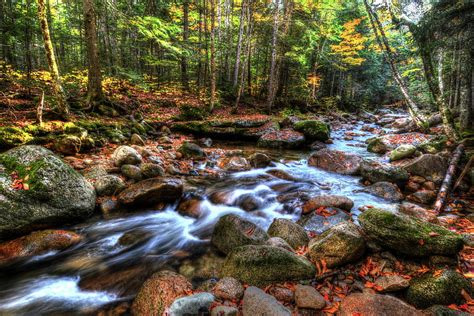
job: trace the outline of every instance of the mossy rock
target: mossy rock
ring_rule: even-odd
[[[407,144],[405,145],[401,145],[394,149],[390,154],[390,161],[395,161],[403,159],[408,158],[414,155],[416,151],[416,147],[412,145]]]
[[[10,148],[22,145],[30,142],[33,140],[33,136],[29,133],[19,128],[15,127],[0,127],[0,148]]]
[[[304,134],[305,137],[310,140],[327,141],[330,137],[330,126],[323,122],[316,120],[306,120],[302,121],[294,123],[294,129]]]
[[[367,140],[367,151],[380,154],[384,154],[392,148],[388,145],[383,138],[379,137],[374,137],[376,138],[371,138]]]
[[[440,305],[461,304],[463,301],[462,290],[469,294],[472,293],[472,287],[470,282],[457,272],[452,270],[445,270],[438,276],[436,276],[431,273],[427,273],[419,277],[413,278],[410,282],[410,286],[407,291],[406,297],[408,302],[418,308],[426,308],[435,305]]]
[[[91,216],[95,206],[95,191],[91,184],[81,175],[47,149],[39,146],[28,145],[15,148],[0,155],[0,236],[4,237],[26,233],[39,228],[48,227],[53,225],[73,222]],[[14,180],[10,174],[15,173],[23,181],[23,189],[14,189],[13,184]]]
[[[418,145],[417,147],[421,152],[431,154],[435,154],[442,151],[443,150],[447,147],[447,140],[448,140],[446,136],[442,135],[431,140],[426,141]]]
[[[393,250],[399,253],[411,256],[420,257],[434,255],[456,255],[461,249],[463,245],[463,240],[462,236],[454,233],[443,227],[414,218],[407,215],[375,208],[366,211],[359,216],[359,221],[366,234],[380,245]]]
[[[290,220],[282,218],[274,219],[268,230],[268,235],[272,237],[279,237],[286,241],[292,248],[296,249],[300,247],[307,246],[309,239],[303,227],[295,223]]]
[[[202,120],[206,118],[209,114],[209,112],[205,107],[201,106],[192,105],[188,104],[184,104],[179,107],[179,108],[181,112],[178,118],[182,120]]]
[[[221,272],[221,277],[232,277],[251,285],[264,286],[273,283],[289,281],[305,280],[313,278],[316,272],[315,266],[305,258],[287,250],[282,248],[264,245],[248,245],[234,249],[227,257]]]

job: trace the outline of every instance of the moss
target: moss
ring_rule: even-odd
[[[193,105],[187,104],[185,104],[180,106],[180,110],[181,112],[179,116],[179,119],[184,120],[202,120],[206,118],[209,114],[208,110],[204,107],[200,107]]]
[[[443,135],[430,140],[426,141],[417,146],[418,149],[424,153],[434,154],[439,152],[446,148],[447,138],[447,137]]]
[[[14,147],[25,144],[33,140],[33,136],[29,133],[19,128],[15,127],[0,127],[0,147],[5,147],[7,148]]]
[[[0,157],[0,162],[6,169],[8,173],[16,172],[21,179],[24,179],[24,183],[28,184],[31,191],[36,191],[44,189],[44,185],[37,175],[38,171],[44,168],[47,164],[47,162],[44,158],[36,161],[28,165],[24,165],[19,162],[16,158],[9,156],[3,153]]]
[[[306,138],[313,140],[325,141],[329,139],[330,135],[330,129],[329,125],[323,122],[315,120],[306,120],[295,123],[294,128],[295,130],[300,132],[304,134]]]

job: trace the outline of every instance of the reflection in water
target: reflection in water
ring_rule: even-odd
[[[60,253],[50,253],[29,259],[0,275],[0,314],[5,312],[27,314],[46,314],[69,311],[86,311],[121,298],[114,292],[88,291],[80,289],[78,284],[82,277],[110,269],[141,264],[160,265],[172,260],[179,251],[190,254],[208,246],[213,226],[221,216],[231,213],[241,216],[266,229],[270,225],[274,218],[283,217],[294,220],[299,219],[300,211],[296,208],[289,208],[278,202],[277,197],[281,194],[303,191],[312,196],[324,194],[336,194],[348,196],[356,202],[352,213],[356,214],[359,206],[370,204],[393,208],[388,202],[369,194],[355,191],[361,188],[358,178],[331,173],[308,166],[300,152],[295,161],[284,163],[276,163],[270,168],[234,173],[218,183],[204,187],[207,197],[216,192],[224,191],[229,193],[224,204],[214,204],[206,198],[200,202],[201,217],[197,219],[182,216],[176,210],[176,205],[169,205],[164,211],[155,211],[107,220],[96,220],[72,228],[85,237],[82,243]],[[239,207],[237,201],[248,196],[252,197],[258,206],[256,210],[248,212]],[[350,151],[358,147],[348,147],[345,142],[341,141],[343,132],[334,132],[335,142],[331,148]],[[293,177],[293,181],[283,180],[266,174],[269,169],[278,169],[284,171]],[[137,242],[124,245],[120,241],[121,236],[141,232]],[[355,141],[362,142],[366,137],[355,137]],[[360,124],[354,128],[360,130]]]

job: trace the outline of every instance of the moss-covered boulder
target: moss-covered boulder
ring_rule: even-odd
[[[370,238],[378,242],[382,247],[386,247],[399,253],[411,256],[450,255],[456,255],[463,245],[462,236],[454,233],[440,226],[417,219],[406,215],[380,209],[374,208],[366,211],[359,217],[359,221],[365,232]]]
[[[433,154],[435,154],[442,151],[443,150],[447,147],[447,140],[448,140],[446,136],[442,135],[430,140],[428,140],[418,145],[417,148],[418,149],[424,153]]]
[[[0,236],[4,237],[26,233],[38,228],[49,227],[59,224],[68,223],[91,216],[95,206],[95,191],[92,185],[81,175],[47,149],[39,146],[26,145],[12,149],[0,155]],[[17,186],[21,178],[23,185]]]
[[[10,148],[22,145],[27,143],[33,140],[33,136],[29,133],[19,128],[15,127],[0,127],[0,148]]]
[[[346,221],[334,226],[320,235],[311,240],[308,247],[310,256],[313,262],[317,262],[324,260],[329,268],[340,266],[357,260],[362,257],[365,251],[365,241],[358,227],[354,223]]]
[[[279,237],[286,241],[292,248],[296,249],[300,247],[308,245],[309,239],[304,229],[304,228],[288,219],[278,218],[279,219],[274,219],[267,232],[269,236],[274,237]]]
[[[302,121],[294,123],[294,129],[302,133],[308,140],[312,140],[325,141],[330,138],[330,126],[323,122],[316,120],[306,120]]]
[[[472,292],[472,287],[470,282],[457,272],[452,270],[445,270],[439,275],[435,275],[431,273],[427,273],[421,276],[412,279],[406,295],[407,301],[411,304],[419,308],[426,308],[435,305],[440,305],[461,304],[463,301],[462,290],[466,291],[468,294]]]
[[[235,248],[246,245],[263,244],[269,237],[264,230],[253,223],[239,216],[233,214],[229,214],[220,218],[215,227],[212,235],[211,242],[217,249],[226,254],[230,252]]]
[[[262,286],[272,283],[290,281],[311,279],[315,274],[316,270],[313,264],[303,257],[282,248],[263,245],[249,245],[235,248],[227,257],[222,269],[221,277],[233,277],[241,281],[251,285]]]
[[[416,151],[416,147],[412,145],[407,144],[405,145],[401,145],[394,149],[390,154],[390,161],[395,161],[407,158],[413,156]]]

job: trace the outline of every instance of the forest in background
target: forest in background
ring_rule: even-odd
[[[1,0],[0,5],[2,91],[8,98],[8,82],[18,82],[37,103],[41,97],[41,89],[46,91],[46,103],[53,108],[59,106],[60,112],[67,112],[66,104],[70,103],[80,110],[91,109],[110,116],[118,113],[108,108],[118,106],[113,100],[123,82],[138,86],[145,91],[178,91],[195,96],[201,105],[211,110],[216,106],[231,105],[235,113],[241,105],[261,108],[262,112],[283,111],[290,114],[319,110],[335,110],[353,111],[401,101],[408,106],[418,127],[429,125],[430,114],[440,112],[447,134],[452,138],[458,138],[458,131],[469,133],[473,123],[473,4],[469,1],[386,1],[290,0],[257,1],[249,0],[188,0],[178,1],[140,0],[86,0],[82,1],[54,0]],[[118,105],[119,113],[137,110],[141,104]],[[116,90],[103,93],[103,85],[106,89],[120,86]],[[178,104],[186,103],[187,98],[182,98]],[[50,32],[45,41],[45,29]],[[57,97],[65,90],[65,97]]]

